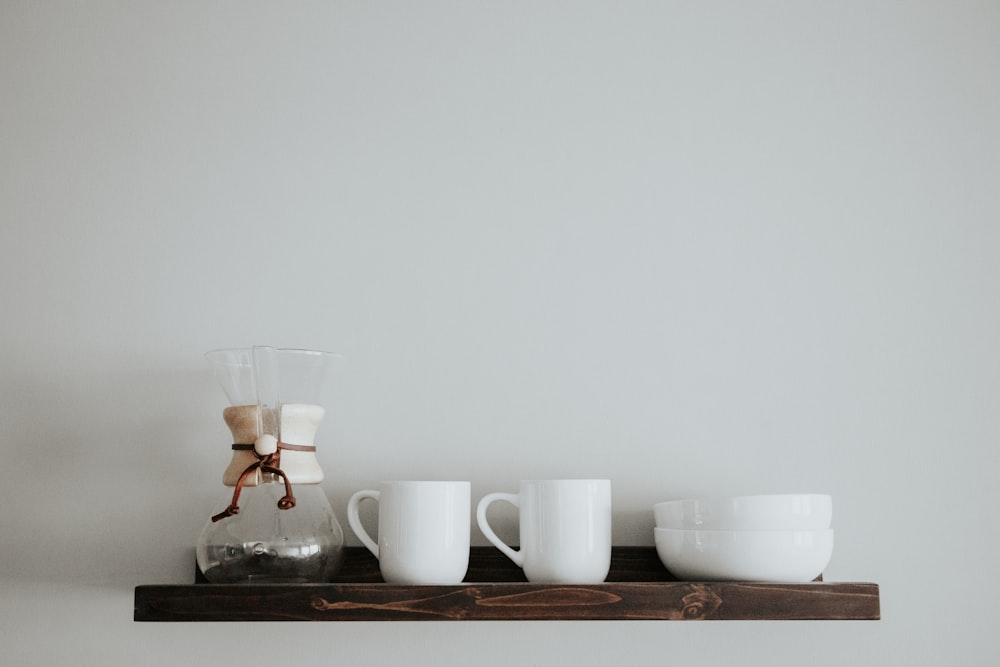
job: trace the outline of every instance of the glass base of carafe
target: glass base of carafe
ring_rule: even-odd
[[[197,545],[197,563],[210,583],[320,583],[330,581],[339,569],[343,559],[344,534],[320,485],[304,484],[295,486],[296,506],[287,510],[279,510],[276,503],[285,493],[284,484],[273,482],[243,489],[239,501],[240,513],[214,522],[208,519]],[[230,504],[228,498],[215,511],[220,511]]]

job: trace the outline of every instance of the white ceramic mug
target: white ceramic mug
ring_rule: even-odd
[[[521,482],[519,493],[491,493],[482,498],[477,507],[477,522],[485,537],[524,571],[526,578],[533,583],[590,584],[603,582],[609,572],[611,553],[611,480],[535,480]],[[489,525],[486,516],[487,506],[496,501],[505,501],[519,508],[520,549],[516,551],[502,541]]]
[[[359,539],[377,557],[383,579],[389,583],[412,584],[456,584],[463,580],[468,569],[470,538],[471,483],[466,481],[391,481],[382,483],[378,490],[363,490],[353,494],[349,501],[347,511],[350,526]],[[365,498],[378,502],[378,539],[376,543],[362,526],[359,516],[359,505]]]

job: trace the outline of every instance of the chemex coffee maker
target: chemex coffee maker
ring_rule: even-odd
[[[315,434],[326,413],[318,400],[337,355],[322,351],[260,347],[216,350],[205,354],[230,403],[222,415],[232,434],[232,458],[222,477],[228,491],[203,528],[197,546],[197,565],[211,583],[304,583],[329,581],[341,565],[344,551],[344,535],[321,485],[324,475],[316,456]]]

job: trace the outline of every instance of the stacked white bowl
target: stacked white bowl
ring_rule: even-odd
[[[828,494],[777,494],[676,500],[658,503],[654,506],[656,550],[663,564],[678,580],[691,581],[712,580],[789,582],[808,582],[818,577],[829,563],[833,550],[832,499]]]

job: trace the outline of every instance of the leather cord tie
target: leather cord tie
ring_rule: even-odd
[[[235,486],[233,497],[229,506],[223,511],[211,517],[212,522],[216,522],[227,517],[239,514],[238,500],[247,477],[258,469],[262,472],[277,475],[283,479],[285,487],[285,495],[277,501],[278,510],[287,510],[295,507],[296,503],[291,484],[287,476],[280,468],[280,458],[281,450],[316,452],[315,446],[295,445],[278,441],[277,452],[263,456],[259,455],[254,448],[254,444],[232,444],[232,450],[251,451],[257,459],[241,473]]]

